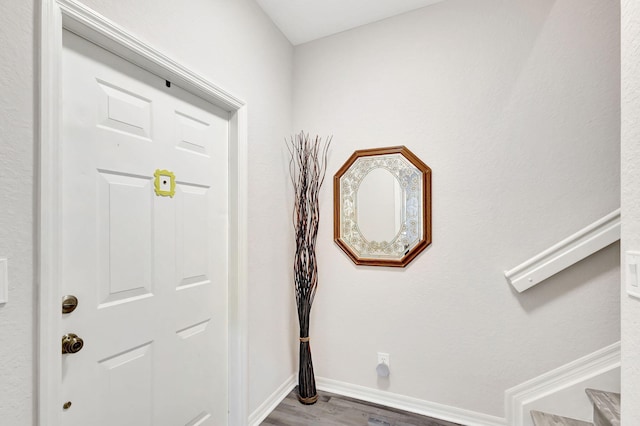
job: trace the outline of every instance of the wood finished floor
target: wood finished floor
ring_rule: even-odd
[[[319,392],[319,398],[316,404],[308,406],[301,404],[298,400],[295,388],[263,422],[260,426],[460,426],[460,425],[394,409],[325,392]]]
[[[564,417],[546,413],[533,410],[531,414],[535,426],[593,426],[593,423]]]

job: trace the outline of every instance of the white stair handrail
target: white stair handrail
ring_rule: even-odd
[[[613,212],[591,224],[555,245],[513,268],[504,272],[506,279],[519,293],[528,289],[620,239],[620,208]]]

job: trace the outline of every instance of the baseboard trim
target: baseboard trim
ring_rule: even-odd
[[[316,377],[317,389],[324,391],[381,405],[435,418],[468,426],[503,426],[507,424],[504,418],[497,417],[432,402],[379,390],[320,377]]]
[[[507,424],[511,426],[523,426],[525,413],[523,407],[538,399],[579,383],[583,380],[606,372],[620,366],[620,341],[537,377],[509,389],[505,393],[505,409]]]
[[[249,426],[259,426],[269,415],[296,386],[297,375],[293,374],[272,394],[249,416]]]

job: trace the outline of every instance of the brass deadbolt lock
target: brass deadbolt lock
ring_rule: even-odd
[[[62,341],[62,354],[69,353],[71,354],[79,352],[82,349],[84,344],[83,339],[72,333],[70,333],[63,336]]]
[[[63,297],[62,304],[62,312],[63,314],[67,314],[73,312],[76,308],[78,304],[78,300],[75,296],[71,295],[67,295]]]

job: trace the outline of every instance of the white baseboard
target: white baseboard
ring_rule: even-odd
[[[297,375],[295,374],[290,377],[271,395],[249,416],[249,426],[259,426],[268,416],[296,386],[297,382]]]
[[[505,393],[505,409],[507,424],[511,426],[525,426],[532,425],[529,413],[530,409],[541,409],[535,405],[548,404],[550,400],[554,406],[566,408],[572,406],[576,407],[576,402],[570,399],[576,398],[588,408],[588,401],[584,392],[584,387],[590,387],[594,381],[607,382],[612,383],[612,380],[602,380],[607,379],[606,375],[616,374],[616,369],[620,369],[620,341],[586,356],[509,389]],[[584,417],[577,413],[571,413],[556,412],[552,413],[576,418]],[[615,389],[603,389],[615,391]]]
[[[528,410],[537,402],[576,386],[581,397],[584,392],[582,384],[592,379],[620,368],[620,341],[602,349],[507,390],[505,394],[505,407],[506,419],[481,413],[375,389],[320,377],[316,377],[316,386],[320,390],[365,401],[467,426],[526,426],[531,424]],[[249,426],[258,426],[296,386],[297,377],[295,374],[290,377],[249,416]]]
[[[369,402],[406,411],[442,420],[449,421],[467,426],[503,426],[507,424],[504,418],[497,417],[419,399],[361,386],[324,378],[318,377],[316,383],[318,389],[344,396]]]

